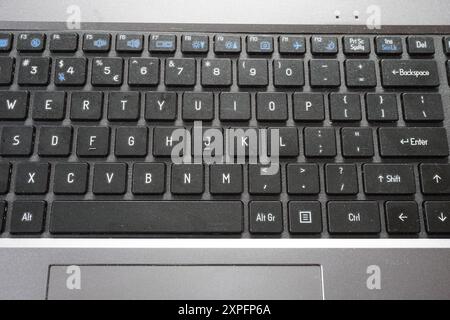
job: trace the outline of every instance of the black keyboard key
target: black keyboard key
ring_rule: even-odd
[[[407,38],[408,51],[410,55],[433,55],[435,52],[434,41],[432,37],[425,37],[411,36]]]
[[[306,51],[306,42],[304,37],[294,36],[280,36],[279,39],[279,53],[282,54],[304,54]]]
[[[317,234],[322,232],[322,215],[320,202],[316,201],[289,201],[289,229],[290,233],[295,234]]]
[[[387,232],[391,234],[416,234],[420,232],[420,224],[418,208],[417,203],[413,201],[389,201],[385,203],[386,222]]]
[[[140,92],[110,92],[108,102],[108,120],[113,121],[137,121],[140,117],[140,111],[141,107],[140,98]]]
[[[54,81],[56,86],[81,86],[86,83],[87,71],[87,60],[84,58],[60,58],[56,59],[55,66],[55,76]]]
[[[168,86],[194,86],[196,82],[196,60],[191,58],[185,59],[167,59],[165,66],[165,84]]]
[[[450,164],[420,164],[420,172],[422,191],[425,194],[450,194]]]
[[[0,57],[0,85],[10,85],[12,81],[13,77],[13,74],[14,58],[10,57]]]
[[[221,92],[219,100],[220,100],[219,109],[219,117],[221,121],[248,121],[251,117],[251,98],[249,93],[241,93]]]
[[[249,191],[250,194],[258,194],[262,195],[267,194],[281,194],[281,175],[279,165],[273,164],[271,166],[267,166],[254,164],[250,164],[248,167]]]
[[[336,157],[336,137],[334,128],[315,128],[309,127],[304,129],[305,157]]]
[[[186,92],[183,94],[182,115],[183,120],[190,121],[201,120],[205,121],[209,121],[213,120],[214,116],[214,97],[213,93],[207,92]]]
[[[428,87],[435,87],[440,85],[438,70],[436,61],[432,60],[421,60],[417,59],[405,60],[383,59],[381,63],[382,83],[383,87],[391,88],[400,87],[417,87],[421,88]]]
[[[91,82],[93,86],[118,86],[122,85],[123,79],[123,58],[95,58],[92,62],[92,75]]]
[[[23,52],[40,52],[44,50],[45,46],[45,41],[46,39],[45,34],[39,33],[22,33],[18,35],[17,40],[17,50]]]
[[[203,158],[204,163],[212,163],[217,162],[218,159],[221,160],[223,155],[223,141],[222,137],[224,137],[223,133],[222,128],[204,127],[198,127],[194,125],[191,131],[192,149],[192,155],[199,159]]]
[[[19,67],[18,80],[18,85],[47,85],[49,81],[50,63],[51,59],[47,57],[28,57],[24,58],[21,58]]]
[[[34,132],[34,128],[30,126],[23,126],[17,127],[3,126],[1,128],[0,155],[5,156],[28,156],[32,153],[33,149]]]
[[[159,59],[153,58],[133,58],[129,60],[128,81],[129,86],[156,86],[159,82],[160,68],[160,64]]]
[[[83,40],[83,51],[88,52],[107,52],[110,50],[111,44],[111,34],[101,33],[93,34],[89,33],[84,35]]]
[[[334,60],[310,60],[310,85],[313,87],[337,87],[341,85],[340,73],[340,69],[339,62]]]
[[[279,143],[275,149],[277,153],[276,156],[283,157],[297,157],[299,154],[299,137],[298,132],[296,127],[281,127],[277,128],[269,128],[268,137],[268,154],[273,157],[274,155],[272,148],[272,139],[274,139],[277,135],[279,137],[276,141]],[[278,132],[275,136],[276,130]],[[274,136],[274,138],[271,137]]]
[[[81,157],[106,157],[109,153],[110,129],[109,127],[79,127],[77,130],[77,155]]]
[[[71,103],[70,116],[71,120],[78,121],[97,121],[101,119],[103,111],[103,92],[73,92],[71,95]]]
[[[326,193],[334,195],[352,195],[357,194],[359,190],[358,183],[357,170],[355,164],[328,164],[325,166],[326,186]]]
[[[324,55],[333,55],[337,54],[339,49],[338,46],[338,41],[336,37],[317,36],[313,36],[311,39],[311,50],[313,54]]]
[[[161,194],[165,192],[165,183],[166,171],[164,163],[135,163],[133,167],[132,190],[133,194],[141,195],[150,194]]]
[[[446,64],[447,68],[447,76],[449,84],[450,84],[450,63],[448,60]]]
[[[398,37],[383,36],[379,36],[375,38],[376,52],[379,55],[401,55],[403,52],[402,38]]]
[[[24,91],[0,91],[0,120],[23,120],[27,117],[28,109],[28,92]]]
[[[424,207],[426,220],[426,226],[428,234],[450,234],[450,201],[428,201],[424,203]]]
[[[175,52],[176,48],[176,37],[175,35],[163,34],[152,34],[149,38],[149,51],[152,52],[170,53]]]
[[[268,67],[267,60],[263,59],[242,59],[238,61],[238,85],[244,87],[253,87],[268,86]]]
[[[156,157],[171,157],[173,148],[180,145],[184,148],[186,143],[185,131],[182,136],[176,135],[178,129],[184,130],[184,128],[176,127],[155,127],[153,130],[153,155]],[[179,153],[178,155],[183,155]]]
[[[146,92],[145,95],[145,119],[149,121],[175,121],[177,114],[177,94],[174,92]]]
[[[243,191],[243,170],[242,165],[238,164],[214,164],[210,166],[210,194],[241,194]]]
[[[370,41],[369,37],[349,36],[345,36],[343,39],[343,49],[345,54],[348,55],[366,55],[370,54],[371,50]]]
[[[70,155],[72,143],[72,127],[65,127],[59,126],[61,127],[40,127],[38,150],[38,154],[41,156],[53,156],[66,157]]]
[[[304,122],[313,121],[323,121],[325,118],[325,114],[324,97],[322,94],[310,93],[300,93],[296,92],[293,96],[293,116],[295,121],[300,121]]]
[[[273,61],[274,85],[278,87],[300,87],[304,86],[305,81],[304,76],[304,68],[303,61],[299,60],[289,59],[277,59]]]
[[[4,194],[8,192],[9,188],[10,176],[10,164],[7,162],[0,162],[0,194]],[[3,212],[1,208],[0,209],[0,217],[2,212]]]
[[[408,164],[365,164],[363,167],[364,189],[366,194],[413,194],[416,192],[415,177],[413,166]]]
[[[4,217],[7,206],[6,202],[4,201],[0,201],[0,233],[1,233],[3,229],[3,225]]]
[[[320,185],[319,170],[317,164],[291,164],[293,163],[287,165],[287,190],[289,194],[318,194],[320,191]]]
[[[252,201],[249,205],[249,229],[250,233],[255,234],[280,234],[283,230],[283,211],[282,207],[281,202],[277,201]]]
[[[209,50],[209,37],[206,35],[185,35],[182,37],[181,48],[182,52],[185,53],[207,53]]]
[[[49,163],[24,162],[22,163],[18,163],[15,167],[15,194],[43,194],[47,193],[48,187],[48,181],[50,170]]]
[[[45,201],[14,201],[11,212],[11,216],[10,233],[15,234],[39,234],[43,232],[43,226],[45,217],[46,205]]]
[[[330,234],[377,234],[381,232],[381,226],[379,208],[377,202],[373,201],[330,201],[327,206],[328,210],[328,226]]]
[[[243,206],[241,201],[108,201],[87,201],[83,202],[71,201],[57,201],[53,203],[50,224],[50,232],[56,234],[74,233],[91,234],[114,233],[118,234],[147,233],[176,233],[180,234],[205,233],[241,233],[243,229]]]
[[[57,163],[55,166],[55,171],[53,185],[53,192],[56,194],[85,194],[87,191],[89,172],[89,165],[86,163]]]
[[[0,33],[0,52],[9,52],[11,49],[12,48],[13,36],[11,33]]]
[[[147,127],[120,127],[116,129],[115,144],[115,155],[118,157],[143,157],[147,155],[148,135],[148,131]]]
[[[450,37],[447,37],[443,39],[444,51],[447,55],[450,54]]]
[[[362,117],[361,114],[361,100],[359,94],[348,94],[330,93],[330,117],[332,121],[360,121]]]
[[[38,91],[33,93],[32,98],[32,115],[34,120],[50,121],[51,120],[55,121],[59,120],[63,120],[65,117],[65,112],[66,96],[65,92],[57,92]]]
[[[202,86],[231,86],[232,82],[232,63],[230,59],[202,59],[201,78],[201,82]]]
[[[94,166],[93,187],[92,190],[94,194],[125,194],[127,187],[127,165],[124,163],[96,163]]]
[[[273,37],[269,36],[249,35],[251,36],[247,36],[246,40],[247,44],[247,53],[252,54],[269,54],[273,52]]]
[[[118,34],[116,37],[116,51],[119,52],[131,52],[135,53],[138,52],[142,52],[143,48],[143,35],[141,34]]]
[[[172,164],[171,181],[171,192],[174,194],[202,194],[204,191],[204,169],[202,164]]]
[[[342,128],[341,132],[342,144],[342,155],[345,157],[373,157],[374,155],[373,133],[371,128]]]
[[[53,52],[74,52],[77,50],[78,46],[78,34],[76,33],[55,33],[50,36],[50,51]]]
[[[215,53],[221,54],[222,53],[240,53],[241,51],[241,40],[240,36],[224,35],[216,35],[214,38],[214,49]]]
[[[378,94],[368,93],[366,96],[366,110],[367,120],[371,122],[393,122],[399,119],[398,113],[397,98],[395,94]]]
[[[345,65],[346,85],[350,88],[371,88],[376,86],[377,82],[375,66],[375,62],[370,60],[346,60]]]
[[[402,95],[403,103],[403,109],[404,117],[405,121],[412,122],[443,121],[444,119],[443,102],[440,94],[436,94],[432,93],[428,94],[422,94],[408,93]]]
[[[382,128],[378,129],[379,137],[380,153],[382,157],[445,157],[449,155],[449,149],[447,137],[447,133],[445,128],[408,127],[406,128]]]
[[[258,121],[286,121],[288,117],[288,108],[287,95],[281,92],[273,93],[258,92],[256,96],[256,117]]]

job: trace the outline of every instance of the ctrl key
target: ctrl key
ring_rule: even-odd
[[[44,216],[46,207],[46,203],[43,201],[17,201],[13,203],[11,215],[10,234],[37,234],[42,233],[43,229]]]
[[[328,204],[328,221],[330,234],[378,234],[381,230],[381,224],[378,203],[375,201],[330,201]]]

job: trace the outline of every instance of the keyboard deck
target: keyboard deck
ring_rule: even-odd
[[[57,32],[0,31],[0,237],[272,237],[276,238],[387,237],[450,237],[450,202],[449,125],[450,37],[442,35],[284,35],[183,33]],[[231,163],[173,163],[171,156],[175,144],[174,130],[184,128],[192,132],[194,125],[202,124],[201,132],[214,128],[223,133],[230,129],[266,129],[269,137],[277,132],[280,138],[280,168],[275,174],[265,175],[266,165],[250,161],[250,156]],[[206,133],[201,144],[188,150],[194,158],[202,156],[214,140]],[[245,148],[248,140],[242,137],[234,142]],[[227,140],[216,152],[226,153]],[[258,158],[261,151],[248,149]]]

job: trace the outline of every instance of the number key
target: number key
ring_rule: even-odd
[[[238,61],[238,86],[268,86],[268,71],[267,60],[263,59],[244,59]]]
[[[231,59],[204,59],[202,62],[201,77],[201,81],[203,86],[229,86],[232,84],[232,80]]]
[[[86,69],[87,63],[85,58],[65,58],[63,59],[57,59],[55,65],[55,84],[61,86],[69,86],[84,85],[86,81]]]
[[[47,85],[49,80],[50,58],[46,57],[28,57],[26,58],[22,58],[20,62],[18,81],[19,85]]]
[[[300,87],[304,85],[304,70],[303,61],[299,60],[290,60],[285,59],[281,60],[274,60],[274,85],[279,86]]]
[[[153,58],[134,58],[129,60],[128,84],[131,86],[148,86],[157,85],[159,82],[159,59]]]
[[[196,82],[196,64],[195,59],[190,58],[186,59],[170,59],[166,60],[165,71],[165,84],[168,86],[194,86]]]
[[[119,86],[122,84],[123,70],[123,58],[95,58],[92,63],[92,77],[91,81],[93,86]]]

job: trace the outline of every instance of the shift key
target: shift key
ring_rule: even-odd
[[[405,127],[403,128],[380,128],[378,131],[379,135],[380,153],[382,157],[447,157],[449,154],[449,149],[446,129],[439,127],[434,128],[426,127]]]
[[[439,76],[436,61],[432,60],[426,60],[412,59],[410,60],[382,60],[381,63],[382,83],[383,87],[434,87],[439,86]]]

